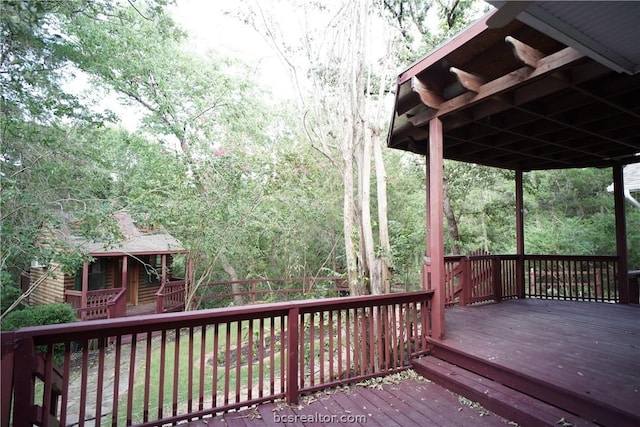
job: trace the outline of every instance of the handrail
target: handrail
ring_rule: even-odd
[[[283,397],[295,404],[300,393],[407,369],[411,357],[427,351],[426,337],[430,332],[430,310],[431,290],[387,295],[322,299],[151,315],[24,328],[12,333],[12,345],[7,347],[14,355],[14,395],[13,422],[17,427],[41,423],[33,414],[49,413],[64,425],[77,423],[90,412],[105,424],[131,424],[147,426],[180,422]],[[43,395],[55,400],[46,402],[39,398],[34,407],[34,376],[36,349],[44,349]],[[73,357],[81,366],[74,373],[80,388],[79,395],[70,400],[71,357],[75,347],[81,354]],[[59,387],[49,382],[54,364],[52,360],[60,360],[62,383]],[[110,342],[115,345],[115,351],[105,351]],[[7,385],[2,381],[3,404]],[[117,387],[128,380],[126,391]],[[56,399],[58,387],[62,391]],[[113,400],[112,394],[122,398]]]

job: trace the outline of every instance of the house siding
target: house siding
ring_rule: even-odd
[[[35,305],[59,303],[64,302],[64,289],[67,278],[62,271],[58,264],[51,262],[48,267],[38,267],[30,269],[30,285],[44,278],[43,282],[39,284],[29,297],[29,304]],[[50,273],[49,277],[45,277]],[[70,281],[73,283],[73,279]]]

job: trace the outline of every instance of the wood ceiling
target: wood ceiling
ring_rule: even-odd
[[[398,77],[394,112],[388,138],[388,146],[421,154],[428,155],[429,121],[436,117],[442,119],[444,138],[444,158],[514,170],[560,169],[578,167],[607,167],[616,163],[623,164],[639,162],[640,144],[640,73],[630,74],[616,72],[574,49],[516,20],[501,28],[489,29],[486,23],[488,16],[414,65]]]

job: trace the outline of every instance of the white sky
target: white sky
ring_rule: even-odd
[[[177,0],[176,5],[170,8],[172,15],[179,25],[189,33],[189,46],[200,54],[206,54],[207,50],[213,50],[226,57],[238,59],[255,68],[263,83],[282,96],[293,96],[286,71],[276,54],[257,32],[227,12],[239,10],[252,1],[228,0],[224,2],[207,0]]]

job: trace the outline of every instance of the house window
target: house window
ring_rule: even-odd
[[[103,258],[96,258],[93,262],[89,263],[88,286],[88,290],[97,290],[105,288],[105,273],[106,269],[107,259]],[[82,267],[78,272],[75,277],[75,290],[82,290],[82,278],[83,272]]]
[[[158,254],[154,254],[143,258],[145,273],[144,277],[145,277],[144,281],[145,285],[154,286],[161,284],[162,270],[162,256]]]

